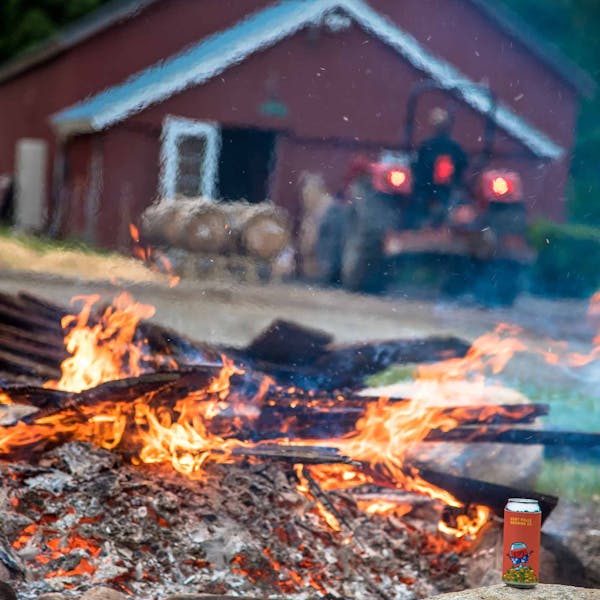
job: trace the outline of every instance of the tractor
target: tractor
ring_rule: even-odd
[[[424,147],[416,148],[413,133],[418,100],[424,93],[441,88],[437,83],[427,81],[414,87],[409,95],[404,136],[400,151],[385,151],[375,162],[359,158],[353,161],[340,199],[326,212],[320,227],[317,250],[324,280],[331,283],[337,281],[350,290],[378,293],[385,289],[400,257],[430,257],[444,264],[443,292],[455,296],[470,294],[486,305],[511,305],[522,289],[525,270],[535,257],[527,241],[527,213],[519,174],[512,170],[489,168],[495,134],[496,99],[487,88],[483,88],[488,99],[482,151],[470,158],[450,136],[452,121],[449,112],[439,109],[443,116],[439,121],[445,131]],[[465,90],[449,90],[460,96]]]

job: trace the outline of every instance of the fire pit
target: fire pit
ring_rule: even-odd
[[[506,497],[524,494],[538,498],[546,518],[558,499],[437,470],[409,452],[418,444],[457,441],[545,442],[544,431],[514,428],[548,411],[546,405],[448,405],[431,395],[391,399],[358,396],[354,389],[364,376],[394,362],[437,361],[436,367],[423,368],[423,377],[497,365],[508,358],[502,343],[508,331],[496,331],[495,352],[483,351],[485,339],[468,348],[457,339],[417,340],[336,348],[326,336],[280,322],[245,350],[202,346],[146,321],[153,311],[123,295],[110,306],[96,309],[97,298],[86,298],[78,316],[26,294],[0,301],[0,326],[13,334],[0,351],[4,382],[1,398],[0,469],[5,486],[1,502],[0,564],[26,599],[50,591],[81,591],[102,583],[138,597],[161,597],[185,591],[267,597],[416,598],[465,587],[479,552],[488,561],[490,548],[481,542],[488,532],[495,531]],[[277,353],[277,345],[285,345],[291,330],[299,346]],[[571,431],[557,437],[578,443]]]

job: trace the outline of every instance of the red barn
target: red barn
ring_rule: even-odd
[[[39,154],[45,180],[46,228],[112,247],[127,243],[127,227],[156,197],[199,196],[260,200],[267,197],[297,213],[301,172],[321,172],[332,190],[339,186],[350,155],[397,147],[405,118],[407,97],[414,83],[431,78],[446,89],[457,87],[467,90],[458,97],[455,136],[471,152],[481,147],[487,97],[469,84],[485,82],[500,100],[495,116],[497,132],[493,161],[502,166],[518,167],[532,214],[563,218],[565,190],[580,95],[590,93],[594,84],[585,73],[539,42],[489,0],[194,0],[130,0],[113,2],[30,53],[0,68],[0,175],[14,173],[19,139],[37,139],[47,151]],[[423,100],[417,115],[417,138],[426,134],[424,112],[448,98],[433,95]]]

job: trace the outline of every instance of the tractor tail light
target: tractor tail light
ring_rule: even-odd
[[[393,165],[382,163],[374,163],[371,168],[373,186],[377,191],[388,194],[399,194],[406,195],[412,193],[412,174],[410,168],[406,165],[401,164],[397,165]]]
[[[521,179],[518,173],[513,171],[507,171],[491,170],[485,171],[482,175],[482,190],[484,198],[488,201],[493,202],[509,203],[522,201],[522,190]]]
[[[403,170],[397,169],[393,169],[388,172],[387,179],[389,184],[393,187],[399,189],[403,187],[407,180],[407,173]]]
[[[437,157],[434,164],[433,183],[436,185],[448,185],[452,183],[455,172],[455,166],[451,156],[445,154]]]

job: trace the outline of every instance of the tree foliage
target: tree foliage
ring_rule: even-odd
[[[598,83],[600,80],[600,0],[503,0],[516,12],[521,15],[528,24],[549,41],[554,42],[568,56],[587,71]],[[600,225],[600,93],[596,92],[592,99],[583,99],[579,119],[575,150],[572,163],[572,180],[570,188],[569,211],[571,220],[583,223]]]
[[[106,0],[0,0],[0,61],[5,60],[33,46],[56,32],[70,22],[82,16],[106,2]]]

